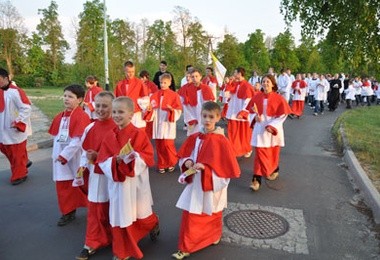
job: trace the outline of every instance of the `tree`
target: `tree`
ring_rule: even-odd
[[[79,27],[76,40],[77,44],[77,51],[75,57],[76,64],[78,68],[78,77],[84,78],[88,75],[95,75],[97,76],[104,75],[104,39],[103,35],[104,29],[104,23],[103,14],[104,7],[100,0],[94,0],[92,1],[88,1],[84,3],[84,10],[79,15]]]
[[[270,64],[270,58],[268,50],[265,45],[264,38],[264,33],[258,28],[255,32],[248,35],[248,40],[244,44],[244,52],[245,58],[249,64],[250,68],[258,71],[260,74],[266,72]]]
[[[135,38],[135,32],[132,28],[131,24],[124,20],[116,19],[110,23],[109,32],[109,44],[110,74],[110,78],[115,82],[121,78],[123,72],[121,68],[126,60],[134,60],[136,63],[137,52]]]
[[[283,14],[288,25],[298,17],[302,24],[302,33],[306,35],[314,36],[323,36],[340,49],[344,54],[346,59],[348,59],[352,66],[360,66],[361,60],[357,57],[361,57],[369,63],[380,64],[380,5],[379,0],[351,0],[329,1],[325,0],[321,1],[317,0],[282,0],[281,5],[281,13]]]
[[[41,38],[43,45],[47,47],[46,54],[46,61],[51,69],[50,73],[49,78],[52,82],[56,84],[59,78],[60,72],[60,67],[64,62],[64,55],[66,50],[70,48],[67,42],[64,38],[62,31],[62,27],[58,18],[58,6],[55,1],[51,1],[49,7],[45,9],[39,9],[38,13],[43,15],[37,27],[38,34]]]
[[[247,70],[248,64],[244,57],[243,50],[243,46],[238,44],[239,43],[236,37],[230,34],[226,34],[223,41],[217,44],[217,49],[216,53],[218,58],[223,65],[227,68],[227,72],[231,74],[237,67],[241,66],[246,68]]]
[[[296,72],[299,67],[299,61],[295,52],[295,47],[294,38],[288,29],[284,33],[280,33],[274,40],[274,48],[271,57],[271,63],[273,67],[277,70],[284,68],[290,68]]]
[[[148,27],[147,39],[145,44],[148,51],[148,55],[155,57],[158,61],[168,57],[172,55],[176,47],[175,35],[171,28],[171,21],[165,22],[162,20],[156,20],[152,25]]]
[[[208,37],[206,32],[203,28],[202,24],[198,21],[196,21],[192,23],[188,29],[187,33],[189,41],[189,45],[188,50],[189,57],[185,61],[186,64],[192,64],[197,65],[195,64],[203,65],[207,64],[208,52]],[[183,68],[186,66],[185,64]]]
[[[25,34],[25,29],[23,24],[23,20],[16,8],[12,5],[10,1],[0,2],[0,59],[5,60],[9,74],[14,75],[14,62],[15,57],[21,57],[20,53],[21,43],[21,39],[26,37]]]

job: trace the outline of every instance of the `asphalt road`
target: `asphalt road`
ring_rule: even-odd
[[[330,130],[336,118],[342,112],[343,106],[337,111],[317,117],[313,116],[309,108],[305,108],[305,115],[302,119],[286,120],[285,125],[286,147],[282,149],[280,171],[280,177],[277,181],[264,183],[259,192],[253,193],[248,189],[252,174],[253,157],[239,159],[242,173],[241,178],[231,181],[229,188],[229,207],[226,212],[238,212],[243,209],[261,209],[274,212],[284,217],[289,224],[289,231],[283,235],[273,239],[249,239],[236,236],[226,227],[221,243],[191,255],[191,259],[380,259],[379,246],[372,220],[366,208],[360,207],[360,194],[352,185],[340,156],[335,150]],[[4,158],[0,159],[0,260],[37,259],[49,259],[60,260],[73,259],[83,246],[86,220],[86,209],[80,209],[74,222],[64,227],[59,227],[55,224],[60,216],[57,205],[54,183],[51,176],[51,149],[42,149],[29,153],[33,162],[27,182],[17,186],[10,186],[9,181],[9,166]],[[179,171],[158,175],[153,168],[150,177],[154,201],[154,209],[160,217],[161,233],[158,242],[152,243],[147,236],[140,243],[145,259],[169,259],[172,252],[176,251],[181,211],[174,206],[183,188],[177,181]],[[90,259],[111,259],[112,253],[110,248],[104,248]],[[179,123],[176,142],[178,147],[186,136]]]

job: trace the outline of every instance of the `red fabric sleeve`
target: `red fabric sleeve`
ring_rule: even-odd
[[[277,135],[278,131],[276,128],[270,125],[268,125],[264,128],[269,129],[273,130],[272,131],[272,133],[275,137]]]
[[[20,121],[20,122],[15,123],[14,125],[18,131],[23,132],[25,132],[26,128],[26,124]]]

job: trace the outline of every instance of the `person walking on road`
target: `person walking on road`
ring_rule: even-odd
[[[252,114],[253,121],[251,125],[253,125],[253,132],[251,141],[251,145],[255,147],[255,151],[253,177],[250,187],[253,191],[258,191],[260,187],[262,177],[271,180],[277,179],[279,175],[279,169],[280,149],[285,145],[284,136],[283,124],[289,114],[291,114],[291,110],[287,102],[280,94],[276,93],[277,87],[275,78],[271,75],[265,75],[262,80],[262,84],[264,91],[253,97],[247,107],[247,108]]]

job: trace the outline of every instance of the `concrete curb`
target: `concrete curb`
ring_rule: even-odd
[[[374,220],[376,224],[380,224],[380,195],[378,191],[373,184],[364,170],[361,166],[354,153],[349,146],[343,127],[341,126],[339,130],[342,137],[344,152],[344,158],[343,156],[345,162],[348,167],[350,175],[363,193],[366,204],[372,209]]]
[[[28,145],[27,146],[27,150],[28,152],[38,150],[38,149],[49,148],[53,146],[53,139],[47,139],[49,140],[44,140],[34,144]]]

